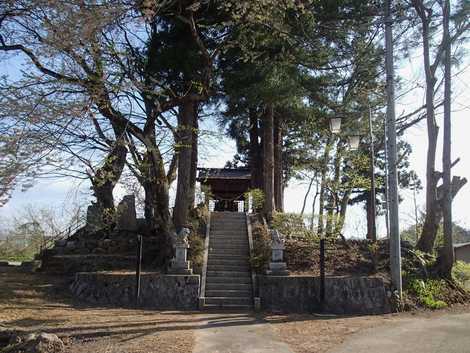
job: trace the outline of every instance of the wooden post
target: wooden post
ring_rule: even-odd
[[[320,301],[322,311],[324,309],[325,295],[325,239],[323,238],[321,239],[320,240]]]
[[[136,305],[140,304],[139,303],[140,298],[141,280],[141,275],[142,255],[142,246],[143,244],[142,235],[137,235],[137,248],[136,269],[136,294],[135,292],[136,298]]]
[[[389,195],[390,257],[391,276],[394,289],[396,290],[400,299],[402,298],[401,256],[401,249],[399,227],[399,213],[398,206],[399,202],[398,191],[397,156],[396,131],[395,108],[394,76],[392,27],[391,0],[387,0],[385,4],[385,38],[386,60],[386,80],[387,102],[387,127],[388,165],[389,171],[388,175]]]

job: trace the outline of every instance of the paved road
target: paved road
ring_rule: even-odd
[[[195,347],[192,353],[293,353],[286,344],[280,341],[276,336],[270,324],[256,319],[252,314],[218,314],[207,314],[203,316],[207,319],[202,324],[200,328],[195,331],[196,338]]]
[[[429,318],[406,318],[400,319],[393,323],[359,332],[351,336],[341,345],[330,351],[329,353],[470,353],[470,313],[463,314],[451,314]]]

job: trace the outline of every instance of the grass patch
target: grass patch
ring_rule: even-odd
[[[468,263],[461,261],[457,261],[454,265],[452,272],[453,279],[457,282],[463,287],[468,290],[470,290],[470,263]]]
[[[262,273],[267,267],[271,257],[270,237],[269,237],[267,228],[261,223],[257,222],[258,223],[253,223],[252,233],[253,241],[253,253],[250,259],[250,263],[252,267],[256,273]]]
[[[445,308],[449,305],[444,301],[438,298],[444,297],[447,287],[445,280],[441,279],[427,279],[413,278],[407,280],[406,291],[411,295],[415,296],[419,304],[424,307],[432,310]]]

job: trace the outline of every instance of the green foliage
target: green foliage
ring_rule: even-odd
[[[380,246],[378,242],[377,241],[369,244],[368,245],[368,250],[370,254],[372,263],[375,271],[379,270],[378,269],[379,260],[380,250]]]
[[[310,238],[315,237],[315,234],[306,227],[303,218],[300,214],[290,213],[281,213],[277,212],[273,214],[272,228],[277,230],[283,235],[289,238],[293,236],[297,237]]]
[[[25,247],[19,247],[6,241],[0,244],[0,260],[3,261],[19,261],[17,262],[28,261],[34,259],[35,255],[39,253],[40,243],[39,239],[35,239],[37,240],[31,242]]]
[[[470,264],[466,262],[462,261],[456,261],[456,262],[453,267],[452,272],[452,276],[454,280],[458,282],[461,286],[465,288],[470,289]]]
[[[204,258],[204,239],[201,235],[196,232],[192,231],[188,239],[190,248],[188,250],[188,259],[191,263],[194,273],[198,274],[202,274],[202,269]]]
[[[205,194],[204,195],[204,203],[208,202],[208,200],[212,199],[214,195],[213,194],[211,190],[210,186],[206,185],[201,185],[201,193]],[[208,207],[208,204],[205,205]]]
[[[245,209],[249,209],[247,203],[250,197],[251,196],[253,204],[253,208],[255,211],[259,211],[263,209],[265,200],[265,196],[263,191],[260,189],[251,189],[251,190],[247,192],[244,194],[245,198]]]
[[[270,240],[267,228],[263,224],[259,223],[255,223],[252,229],[253,243],[253,251],[252,255],[250,259],[250,263],[255,272],[262,273],[266,268],[270,260],[271,256]]]
[[[188,260],[191,261],[194,273],[201,274],[204,258],[204,242],[209,214],[208,208],[204,205],[199,205],[198,207],[194,208],[190,211],[189,218],[191,233],[188,239],[190,247],[188,251]]]
[[[409,279],[406,287],[406,291],[413,295],[417,297],[419,303],[423,306],[429,309],[439,309],[447,307],[448,305],[445,301],[437,299],[440,297],[443,297],[443,293],[445,289],[445,281],[441,279],[428,279],[413,278]]]

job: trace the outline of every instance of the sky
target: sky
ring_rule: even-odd
[[[25,192],[15,191],[10,202],[0,209],[0,227],[7,225],[13,216],[21,214],[22,210],[29,205],[41,208],[51,208],[64,217],[72,205],[85,204],[91,200],[89,186],[86,182],[67,179],[48,179],[38,181],[36,185]],[[452,170],[452,174],[470,178],[470,153],[469,148],[470,118],[470,67],[461,66],[453,72],[459,74],[453,77],[452,127],[452,150],[453,160],[460,157],[460,161]],[[226,161],[231,160],[235,151],[235,143],[223,136],[222,131],[215,129],[219,136],[215,136],[203,147],[204,157],[200,161],[200,167],[223,167]],[[424,187],[425,184],[427,139],[424,122],[407,130],[404,138],[412,145],[413,151],[410,158],[411,166],[417,173]],[[346,220],[345,231],[346,236],[362,238],[366,235],[366,219],[364,209],[360,206],[349,208]],[[467,208],[470,203],[470,184],[465,186],[454,199],[453,208],[453,214],[455,222],[466,228],[470,228],[470,213]],[[303,200],[307,187],[306,183],[292,182],[285,191],[285,211],[290,212],[300,212]],[[422,60],[419,54],[397,65],[397,75],[410,82],[421,81],[423,76],[422,65]],[[400,224],[402,229],[414,224],[414,205],[413,190],[400,190],[400,195],[403,200],[399,207],[400,213]],[[404,96],[399,98],[396,107],[397,116],[410,111],[424,103],[424,89],[420,87]],[[416,194],[416,202],[419,210],[424,210],[425,196],[424,190],[418,190]],[[385,222],[383,216],[377,219],[379,236],[385,234]],[[442,140],[440,140],[438,153],[437,164],[439,170],[442,153]],[[124,192],[122,188],[117,190],[117,199],[123,196]],[[440,113],[437,117],[438,125],[442,126]],[[308,200],[307,205],[312,204],[311,196]],[[18,65],[14,61],[9,64]],[[442,128],[439,136],[442,138]],[[5,71],[0,68],[0,73]]]

